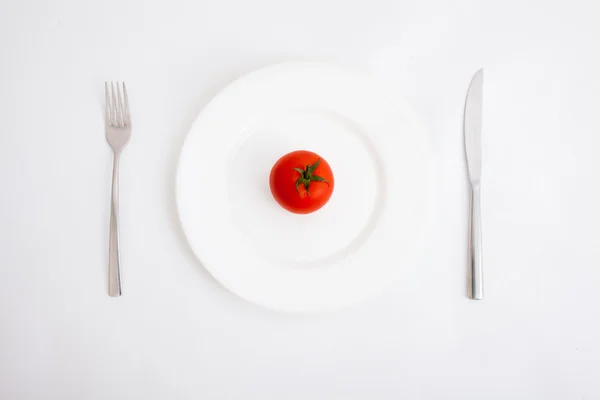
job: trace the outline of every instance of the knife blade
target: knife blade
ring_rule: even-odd
[[[480,198],[481,174],[481,141],[482,117],[483,73],[483,69],[479,69],[471,81],[467,94],[464,115],[464,134],[465,148],[471,191],[470,211],[469,260],[469,270],[470,276],[469,297],[474,300],[483,300],[483,276],[482,253],[481,210]]]
[[[476,185],[480,183],[481,167],[481,139],[482,117],[482,101],[483,69],[479,69],[472,80],[469,87],[466,100],[464,118],[464,129],[466,153],[469,176],[472,185]]]

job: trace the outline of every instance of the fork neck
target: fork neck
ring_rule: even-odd
[[[114,151],[113,156],[113,172],[118,172],[120,161],[120,159],[121,151]]]

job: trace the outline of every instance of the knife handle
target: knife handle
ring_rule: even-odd
[[[474,300],[483,300],[483,276],[482,253],[482,241],[481,218],[480,189],[480,185],[471,185],[470,217],[469,253],[470,286],[469,297]]]

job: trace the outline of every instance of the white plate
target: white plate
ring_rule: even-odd
[[[177,180],[177,200],[180,219],[191,247],[206,269],[223,285],[244,299],[272,309],[294,312],[311,312],[331,310],[357,302],[387,287],[400,278],[409,279],[421,252],[429,207],[431,158],[427,134],[416,124],[405,104],[368,76],[336,66],[318,63],[287,63],[261,69],[243,77],[227,87],[203,110],[190,131],[181,154]],[[297,149],[311,150],[325,158],[333,169],[336,185],[329,204],[310,215],[296,215],[283,210],[270,195],[269,171],[280,156]]]

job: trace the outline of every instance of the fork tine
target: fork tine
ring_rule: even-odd
[[[130,126],[131,124],[130,117],[130,113],[128,100],[128,96],[125,84],[126,83],[122,82],[122,86],[124,98],[124,110],[123,119],[125,126]]]
[[[119,83],[117,80],[116,84],[117,98],[117,113],[116,111],[117,122],[119,126],[124,127],[124,113],[122,97],[120,88],[119,87]]]
[[[116,93],[115,86],[113,81],[111,81],[112,101],[112,121],[113,125],[118,127],[119,126],[118,113],[118,107],[116,97]]]
[[[110,126],[111,124],[110,102],[109,88],[108,83],[109,82],[105,81],[105,122],[106,126]]]

